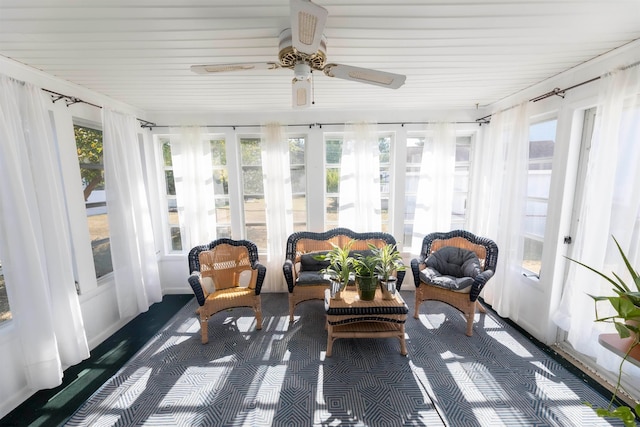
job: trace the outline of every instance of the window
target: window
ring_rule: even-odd
[[[547,213],[556,132],[557,120],[553,119],[530,125],[529,142],[529,155],[525,221],[524,230],[524,252],[522,264],[522,268],[536,276],[540,275],[544,235]]]
[[[2,268],[2,263],[0,259],[0,323],[11,319],[12,317],[9,304],[8,297],[6,290],[5,281]]]
[[[423,150],[425,142],[425,136],[407,136],[407,146],[405,196],[405,203],[403,244],[407,247],[411,247],[412,243],[414,219]],[[451,225],[452,229],[465,228],[466,222],[466,211],[469,183],[469,176],[471,152],[471,136],[457,136],[456,143],[454,189]]]
[[[241,137],[240,142],[240,157],[242,173],[243,205],[245,224],[245,234],[247,239],[253,241],[260,250],[266,250],[267,244],[267,233],[261,147],[261,139],[257,137]],[[305,137],[288,137],[289,146],[290,168],[291,178],[294,230],[305,230],[307,221],[306,202],[305,141]]]
[[[107,213],[107,207],[104,180],[103,148],[102,131],[97,129],[82,126],[74,125],[74,130],[81,175],[86,210],[96,275],[97,279],[113,272],[109,234],[109,227]]]
[[[172,162],[170,141],[168,137],[161,136],[159,138],[162,148],[164,176],[165,188],[165,195],[167,203],[167,222],[166,226],[168,230],[169,242],[169,252],[181,252],[182,248],[181,233],[178,215],[175,184],[173,168]]]
[[[294,231],[303,231],[307,230],[307,217],[306,180],[305,155],[305,137],[289,137],[289,150],[291,170],[290,168],[293,203],[293,211]]]
[[[340,162],[342,154],[342,136],[325,136],[325,180],[326,184],[325,189],[325,229],[331,229],[338,226],[339,191],[340,179]]]
[[[246,239],[252,241],[257,245],[259,249],[266,249],[267,245],[267,235],[265,206],[261,152],[261,139],[244,137],[240,139],[242,178],[243,202],[243,208],[245,219],[245,233]]]
[[[331,229],[338,226],[339,217],[338,213],[339,203],[340,169],[340,165],[342,154],[343,135],[325,135],[325,229]],[[390,168],[391,162],[390,155],[393,138],[392,134],[387,134],[378,136],[380,179],[381,215],[381,223],[382,231],[389,232],[389,208],[391,180]]]
[[[469,176],[471,152],[471,136],[456,137],[455,171],[454,182],[454,192],[451,225],[452,229],[464,229],[466,224],[466,211],[469,183]]]
[[[216,233],[218,238],[232,238],[230,205],[229,192],[229,176],[227,166],[226,147],[226,143],[224,139],[220,138],[210,140],[212,164],[212,171],[214,187],[216,220]]]

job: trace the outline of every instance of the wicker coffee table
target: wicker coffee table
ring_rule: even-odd
[[[334,341],[339,338],[380,338],[397,337],[400,342],[400,352],[403,356],[407,354],[405,339],[405,323],[407,318],[408,308],[401,295],[397,292],[389,299],[383,299],[382,291],[378,288],[374,301],[363,301],[359,299],[357,291],[354,286],[349,286],[342,293],[342,299],[338,300],[331,298],[330,290],[326,290],[325,295],[326,325],[328,333],[326,356],[330,357],[332,353],[332,346]]]

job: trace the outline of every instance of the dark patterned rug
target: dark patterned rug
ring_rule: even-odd
[[[503,320],[493,314],[477,315],[472,338],[464,334],[466,324],[462,314],[440,302],[422,303],[420,320],[413,319],[413,292],[402,291],[411,313],[406,325],[408,357],[400,356],[398,339],[337,339],[334,344],[332,357],[325,358],[326,342],[323,302],[311,301],[297,305],[295,323],[289,324],[287,294],[262,294],[263,329],[256,332],[251,309],[238,309],[216,314],[209,322],[209,344],[201,345],[195,300],[190,302],[126,365],[94,394],[67,422],[66,426],[338,426],[450,426],[454,427],[499,426],[596,426],[623,425],[596,416],[583,402],[588,401],[600,406],[608,404],[604,398]]]

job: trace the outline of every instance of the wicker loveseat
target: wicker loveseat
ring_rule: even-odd
[[[324,300],[324,290],[329,287],[330,283],[320,271],[325,267],[325,263],[314,258],[317,254],[332,250],[332,243],[342,247],[350,241],[354,241],[351,251],[365,251],[369,249],[368,244],[372,244],[377,247],[382,247],[388,244],[396,245],[396,239],[388,233],[376,232],[358,233],[346,228],[337,228],[322,233],[305,231],[294,233],[288,237],[286,248],[286,257],[283,270],[289,293],[289,307],[290,321],[294,321],[294,311],[297,304],[304,301],[316,299]],[[398,271],[397,276],[396,289],[400,290],[406,271]]]

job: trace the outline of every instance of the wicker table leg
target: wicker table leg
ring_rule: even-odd
[[[332,354],[332,346],[335,339],[333,336],[333,327],[331,324],[327,323],[326,325],[327,329],[327,345],[326,356],[331,358]]]

